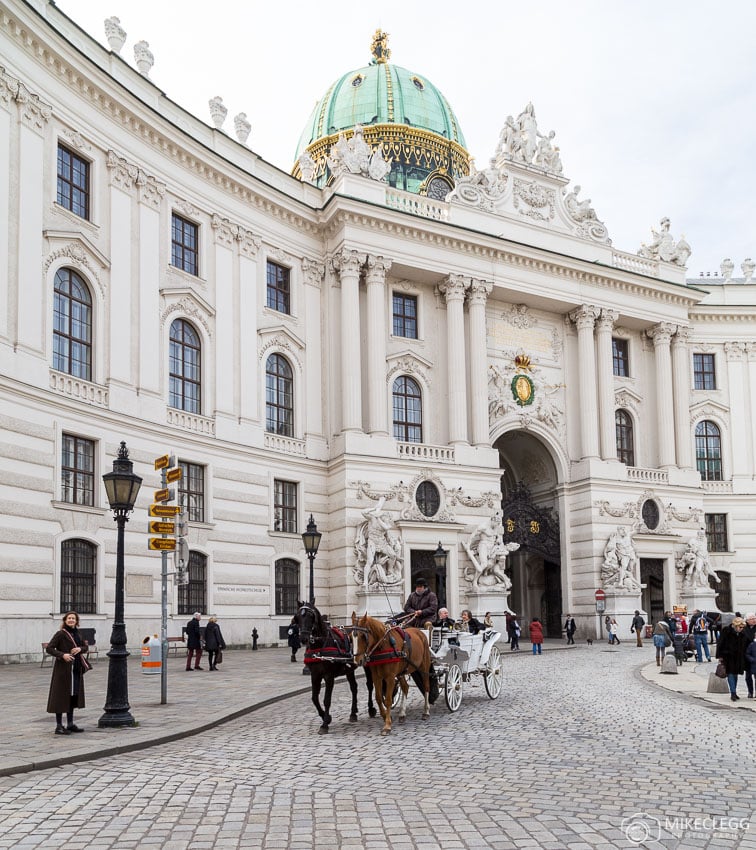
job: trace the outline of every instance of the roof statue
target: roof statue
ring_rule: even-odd
[[[246,143],[251,131],[251,124],[247,119],[246,113],[242,112],[234,116],[234,125],[236,137],[241,144],[246,144]]]
[[[607,227],[600,221],[591,205],[591,198],[579,200],[578,196],[581,190],[581,186],[576,184],[571,192],[565,194],[564,205],[568,215],[578,226],[578,234],[587,236],[598,241],[605,241],[609,243]]]
[[[111,50],[118,54],[126,41],[127,33],[120,24],[120,18],[113,16],[105,19],[104,24],[106,36]]]
[[[494,157],[496,164],[500,166],[507,160],[535,167],[550,173],[561,175],[563,171],[559,147],[554,145],[555,131],[551,130],[546,136],[539,132],[533,104],[529,102],[516,120],[510,114],[506,119],[505,124],[501,131]]]
[[[345,173],[359,174],[377,180],[383,180],[389,172],[391,160],[385,161],[378,147],[374,150],[365,142],[362,125],[357,124],[354,129],[353,137],[348,141],[343,131],[339,135],[338,140],[331,149],[327,158],[328,165],[334,175]],[[306,161],[306,168],[310,167]]]
[[[473,168],[471,174],[457,180],[454,190],[445,199],[450,203],[461,202],[492,211],[496,202],[506,192],[507,174],[496,168],[494,159],[492,159],[489,168],[479,171]]]
[[[316,163],[307,151],[304,151],[300,156],[298,162],[300,169],[302,181],[310,183],[314,181],[316,169]]]
[[[222,99],[220,96],[216,96],[211,98],[208,103],[212,121],[216,129],[221,130],[229,109],[224,104]]]
[[[741,265],[741,269],[744,276],[744,283],[750,283],[754,273],[756,269],[756,265],[750,257],[745,258]]]
[[[676,242],[670,233],[670,218],[664,217],[661,221],[659,230],[652,229],[653,238],[650,244],[642,243],[638,251],[638,255],[646,258],[670,263],[684,267],[691,253],[691,248],[683,236]]]
[[[729,258],[725,258],[720,265],[720,270],[722,278],[724,283],[731,282],[734,269],[734,262]]]
[[[387,45],[389,34],[381,31],[380,28],[375,30],[371,45],[371,51],[374,58],[374,62],[378,64],[385,64],[390,58],[391,52]]]

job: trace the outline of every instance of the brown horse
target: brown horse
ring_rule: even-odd
[[[358,620],[357,615],[352,613],[352,627],[354,647],[353,652],[356,663],[364,666],[372,672],[377,702],[384,722],[381,734],[388,735],[392,728],[391,706],[398,676],[402,677],[400,684],[402,691],[399,718],[401,723],[405,715],[405,703],[408,687],[403,678],[405,674],[415,674],[425,698],[423,720],[427,720],[430,713],[429,707],[430,677],[432,660],[426,632],[416,628],[403,628],[393,625],[388,625],[366,614]]]

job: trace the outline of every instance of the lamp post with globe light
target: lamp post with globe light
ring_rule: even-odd
[[[322,535],[318,530],[312,514],[311,513],[307,527],[302,537],[305,552],[309,560],[309,602],[314,605],[314,559],[317,554]]]
[[[142,481],[140,477],[133,473],[133,464],[129,459],[126,443],[122,440],[112,471],[103,475],[103,480],[111,510],[118,525],[116,564],[115,609],[110,643],[107,690],[104,712],[97,723],[99,727],[111,728],[136,725],[136,721],[130,712],[128,697],[128,682],[127,659],[129,654],[126,648],[127,638],[124,617],[124,540],[125,524],[134,506]]]

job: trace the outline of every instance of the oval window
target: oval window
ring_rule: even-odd
[[[660,514],[658,506],[656,502],[649,499],[644,502],[642,506],[642,518],[646,526],[650,530],[654,530],[659,526]]]
[[[440,507],[440,496],[438,488],[431,481],[423,481],[417,488],[415,497],[418,508],[423,515],[430,518],[434,516],[438,511]]]

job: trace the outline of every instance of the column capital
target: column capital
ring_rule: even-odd
[[[366,284],[383,284],[387,273],[390,269],[392,265],[392,261],[382,256],[370,255],[368,253],[366,261]]]
[[[139,202],[155,209],[159,209],[166,192],[166,184],[159,181],[154,177],[140,170],[136,180],[138,191]]]
[[[687,346],[690,340],[691,330],[689,326],[678,325],[672,340],[673,346]]]
[[[472,278],[468,290],[468,300],[470,304],[480,304],[485,305],[488,297],[493,288],[493,283],[486,280]]]
[[[724,344],[724,348],[726,355],[726,359],[729,361],[743,361],[746,357],[746,344],[741,342],[727,342]]]
[[[671,323],[666,322],[662,322],[647,330],[646,334],[653,342],[655,347],[662,346],[669,346],[672,336],[677,331],[677,326]]]
[[[576,324],[578,330],[593,329],[596,320],[600,314],[600,309],[593,305],[583,305],[569,313],[570,320]]]
[[[110,174],[110,184],[129,192],[134,186],[136,182],[139,170],[137,166],[117,154],[112,150],[108,150],[106,162],[106,166]]]
[[[438,289],[445,297],[447,304],[454,301],[464,301],[465,294],[471,283],[471,278],[463,275],[455,274],[450,274],[447,278],[438,285]]]
[[[342,276],[344,274],[360,275],[359,274],[366,259],[366,254],[350,249],[344,248],[333,256],[332,260],[334,268],[341,272]]]
[[[598,329],[612,331],[619,316],[617,311],[605,309],[602,309],[600,315],[597,320],[597,325]]]
[[[302,258],[302,267],[304,280],[305,284],[320,288],[325,271],[325,264],[307,257]]]

